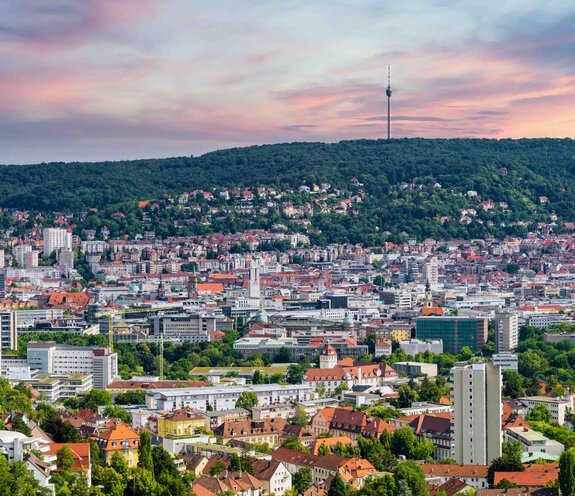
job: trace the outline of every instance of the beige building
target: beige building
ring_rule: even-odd
[[[519,334],[518,315],[514,313],[501,311],[503,312],[496,312],[494,321],[496,350],[498,353],[505,352],[511,352],[517,347]]]
[[[472,364],[458,365],[451,369],[451,391],[453,407],[452,426],[453,424],[454,446],[453,458],[460,464],[489,465],[493,459],[501,456],[502,431],[501,426],[502,409],[501,398],[501,389],[502,385],[500,367],[489,363],[474,363]]]

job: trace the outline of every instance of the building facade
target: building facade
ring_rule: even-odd
[[[458,464],[486,465],[501,455],[502,432],[501,423],[502,412],[501,395],[502,382],[500,368],[490,363],[472,363],[474,364],[458,365],[451,369],[451,392],[453,407],[452,424],[454,440],[454,448],[453,457]]]
[[[488,332],[488,320],[483,318],[459,317],[455,316],[437,317],[420,317],[416,319],[416,338],[422,340],[434,340],[438,339],[442,340],[443,346],[443,351],[454,354],[458,354],[463,347],[467,346],[474,352],[480,351],[484,346],[487,340]]]
[[[60,345],[54,342],[29,342],[27,349],[28,364],[32,370],[36,370],[46,374],[68,375],[89,374],[93,376],[93,388],[102,389],[119,377],[118,370],[118,358],[117,353],[111,353],[109,348],[98,348],[64,345]]]
[[[496,350],[498,353],[514,351],[518,343],[519,332],[518,315],[510,312],[496,312],[494,321]]]

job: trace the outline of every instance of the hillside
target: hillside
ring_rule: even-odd
[[[497,140],[439,140],[404,139],[391,141],[345,141],[334,144],[312,143],[293,143],[223,150],[195,157],[96,163],[58,163],[0,167],[0,207],[48,213],[56,211],[77,213],[78,229],[96,228],[103,222],[115,224],[108,215],[119,210],[135,223],[143,220],[134,201],[165,198],[199,189],[216,191],[216,205],[221,200],[217,193],[224,188],[270,186],[285,192],[277,203],[309,204],[314,209],[304,216],[285,216],[279,208],[277,215],[259,215],[258,210],[265,204],[255,199],[253,220],[232,215],[203,217],[203,222],[181,222],[182,228],[163,230],[160,219],[144,216],[161,235],[237,230],[254,227],[268,228],[279,221],[297,230],[303,229],[297,217],[308,217],[312,223],[305,228],[316,242],[361,242],[369,244],[379,242],[386,230],[395,236],[403,231],[418,238],[429,236],[449,238],[482,236],[489,231],[496,235],[525,233],[528,222],[553,222],[556,214],[558,224],[575,219],[575,143],[569,139]],[[329,184],[338,198],[355,198],[346,213],[321,205],[306,191],[297,191],[302,186]],[[124,221],[117,229],[128,233],[145,227]],[[99,208],[98,215],[78,216],[79,212]],[[159,208],[169,205],[160,201]]]

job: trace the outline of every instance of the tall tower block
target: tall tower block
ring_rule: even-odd
[[[391,125],[390,121],[391,103],[391,99],[392,91],[390,83],[390,67],[388,64],[388,85],[386,89],[387,101],[388,105],[387,112],[387,140],[389,141],[391,138]]]

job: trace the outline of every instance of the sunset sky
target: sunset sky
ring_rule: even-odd
[[[299,141],[330,141],[384,137],[386,66],[392,64],[392,125],[394,137],[574,137],[575,129],[575,2],[560,0],[507,0],[503,1],[437,0],[380,1],[358,0],[0,0],[0,164],[84,160],[111,160],[197,154],[216,149],[254,144]]]

